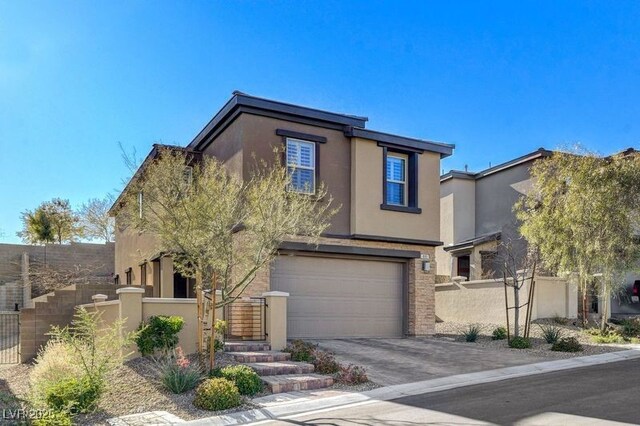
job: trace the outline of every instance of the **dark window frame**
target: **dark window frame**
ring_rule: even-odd
[[[282,137],[282,142],[284,147],[284,151],[282,157],[282,163],[284,167],[288,167],[287,154],[287,143],[288,139],[291,139],[314,144],[315,167],[314,180],[315,178],[314,187],[314,193],[296,192],[297,193],[312,196],[316,196],[317,194],[320,181],[320,145],[327,143],[327,138],[322,136],[315,135],[298,132],[285,129],[276,129],[276,134]]]
[[[421,214],[422,210],[419,206],[418,193],[418,180],[419,175],[418,168],[418,155],[422,154],[422,150],[404,149],[400,149],[394,146],[378,142],[378,146],[383,149],[383,186],[382,190],[383,194],[383,202],[380,206],[380,209],[384,210],[416,214]],[[401,206],[388,203],[387,194],[387,158],[390,153],[400,154],[407,157],[406,186],[407,184],[407,202],[406,206]]]
[[[132,285],[132,268],[130,267],[125,270],[126,281],[126,285]]]
[[[141,286],[146,286],[147,284],[147,263],[145,262],[140,264],[140,282]]]

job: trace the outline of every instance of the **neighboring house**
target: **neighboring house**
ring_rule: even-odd
[[[441,235],[443,246],[436,248],[437,281],[442,283],[451,281],[451,277],[462,276],[471,281],[489,278],[497,278],[501,276],[500,269],[495,260],[502,255],[503,246],[500,242],[510,242],[515,248],[516,252],[522,253],[527,243],[519,237],[518,222],[513,211],[514,204],[532,188],[530,169],[535,161],[550,156],[552,151],[541,148],[536,151],[476,173],[465,171],[450,171],[440,177]],[[632,302],[633,283],[640,278],[637,274],[628,274],[625,278],[626,287],[623,292],[612,300],[612,314],[640,314],[640,302]],[[590,308],[591,313],[598,314],[598,297],[591,297]],[[637,153],[631,148],[620,154]]]
[[[440,177],[440,198],[441,214],[440,235],[444,245],[437,248],[438,280],[442,282],[447,281],[456,276],[464,276],[468,281],[494,277],[498,271],[495,262],[502,241],[508,241],[517,246],[520,242],[517,221],[512,207],[519,198],[531,188],[530,168],[535,160],[549,156],[552,152],[541,148],[536,151],[507,162],[476,173],[452,170]]]
[[[231,172],[248,179],[255,155],[259,158],[273,158],[273,147],[285,147],[296,167],[293,182],[302,190],[324,182],[340,209],[318,246],[305,244],[300,239],[281,244],[280,255],[267,270],[263,270],[247,290],[247,295],[258,296],[269,290],[288,291],[288,334],[290,338],[387,337],[433,334],[435,325],[434,300],[435,268],[435,248],[440,244],[439,170],[441,158],[452,155],[453,146],[365,129],[367,118],[329,112],[251,96],[234,91],[233,96],[185,148],[175,147],[199,155],[216,156]],[[153,286],[153,295],[161,297],[193,297],[193,281],[174,272],[171,259],[161,253],[154,253],[154,237],[121,227],[117,216],[119,199],[111,210],[116,217],[116,275],[120,284]],[[138,173],[157,155],[161,146],[154,146]]]

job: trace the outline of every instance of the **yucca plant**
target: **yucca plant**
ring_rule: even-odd
[[[561,328],[553,325],[539,325],[541,330],[544,338],[547,343],[552,344],[557,342],[561,338],[562,332]]]
[[[481,326],[477,324],[470,324],[472,325],[468,325],[466,329],[462,331],[462,334],[465,339],[466,342],[476,342],[477,339],[481,331]]]

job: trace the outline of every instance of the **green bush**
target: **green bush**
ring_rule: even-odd
[[[340,366],[340,370],[334,375],[334,379],[339,383],[350,385],[355,385],[365,383],[369,380],[368,379],[364,367],[354,365],[350,365],[344,366]]]
[[[515,337],[514,337],[510,340],[509,345],[511,348],[522,349],[526,349],[531,347],[531,343],[530,340],[521,336],[517,336]]]
[[[175,356],[166,360],[161,366],[161,381],[167,389],[176,394],[182,393],[187,391],[193,389],[202,378],[203,374],[202,369],[196,364],[191,363],[185,356],[181,348],[177,348]]]
[[[198,408],[206,410],[215,411],[224,410],[236,407],[241,404],[241,397],[237,387],[233,382],[223,378],[212,378],[206,380],[197,387],[195,394],[194,405]]]
[[[31,426],[72,426],[73,424],[72,419],[69,413],[60,411],[44,411],[41,417],[31,419]]]
[[[601,330],[596,328],[592,328],[584,331],[590,335],[591,340],[595,343],[601,344],[622,343],[627,343],[628,341],[625,337],[620,334],[617,330],[611,329]]]
[[[640,334],[640,321],[637,319],[626,319],[621,322],[622,332],[623,337],[638,337]]]
[[[462,331],[462,334],[466,342],[476,342],[477,339],[481,331],[481,327],[480,326],[476,324],[471,324],[473,325],[469,325],[466,329]]]
[[[493,330],[492,335],[492,340],[503,340],[507,338],[507,331],[505,327],[498,327]]]
[[[291,353],[291,360],[298,362],[312,362],[314,357],[314,353],[317,347],[317,345],[307,342],[300,340],[294,340],[282,351],[286,352]]]
[[[329,375],[334,374],[340,371],[340,365],[337,361],[332,353],[320,350],[316,350],[314,354],[314,358],[312,362],[315,368],[315,372],[322,374],[327,374]]]
[[[72,414],[79,413],[85,413],[93,410],[96,406],[103,389],[103,383],[96,383],[85,377],[80,379],[74,378],[67,379],[60,381],[53,385],[46,391],[45,398],[46,405],[51,409],[58,412],[67,412]]]
[[[569,352],[578,352],[583,350],[582,346],[575,337],[565,337],[554,343],[551,349],[552,351]]]
[[[541,330],[544,338],[547,343],[552,344],[557,342],[560,338],[562,334],[562,330],[558,327],[553,325],[539,325]]]
[[[178,341],[178,334],[182,329],[184,325],[184,318],[177,316],[151,316],[146,324],[144,321],[138,328],[138,333],[135,339],[138,349],[143,356],[155,354],[156,351],[160,351],[165,354],[174,349]]]
[[[230,381],[235,384],[240,394],[251,396],[262,391],[263,389],[263,383],[261,379],[253,369],[244,365],[226,366],[220,370],[221,377]]]

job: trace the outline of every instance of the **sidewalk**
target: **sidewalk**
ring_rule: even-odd
[[[343,406],[349,404],[391,400],[403,397],[435,392],[473,385],[576,368],[584,367],[632,359],[640,358],[640,346],[635,346],[633,349],[596,355],[544,362],[457,375],[398,385],[388,386],[360,393],[334,391],[314,392],[298,392],[290,394],[271,395],[254,400],[261,408],[219,416],[214,416],[182,423],[186,425],[237,425],[278,418],[306,412]]]

